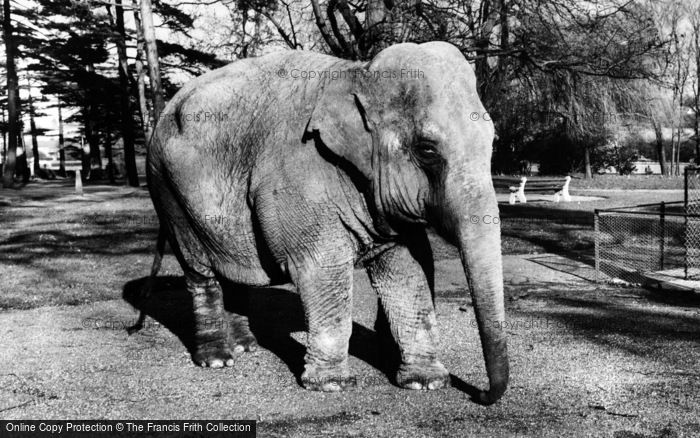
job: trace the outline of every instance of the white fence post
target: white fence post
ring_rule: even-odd
[[[81,170],[76,170],[75,173],[75,192],[82,195],[83,193],[83,189],[81,175]]]

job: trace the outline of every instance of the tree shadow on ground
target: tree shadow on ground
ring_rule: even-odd
[[[75,189],[75,181],[72,177],[60,180],[46,181],[29,184],[13,191],[0,191],[0,197],[9,202],[12,207],[21,207],[23,203],[48,201],[55,202],[63,202],[67,200],[79,202],[89,202],[128,199],[140,194],[146,198],[148,194],[146,187],[130,187],[126,189],[123,184],[110,184],[106,181],[98,182],[83,181],[83,194],[76,194]]]
[[[82,214],[78,211],[74,212],[59,211],[54,213],[35,207],[36,212],[26,211],[19,213],[15,210],[3,215],[4,231],[0,235],[4,237],[0,239],[0,262],[10,264],[33,266],[44,274],[51,274],[47,260],[55,260],[60,262],[66,259],[92,257],[97,261],[105,257],[131,255],[146,255],[152,253],[158,227],[156,213],[145,213],[139,210],[125,210],[95,214]]]
[[[593,232],[594,216],[592,211],[563,209],[555,206],[548,206],[541,203],[512,205],[499,203],[499,216],[502,235],[512,239],[520,239],[543,249],[543,251],[562,255],[592,265],[594,264],[594,237]],[[530,245],[528,250],[533,249]]]
[[[610,301],[606,296],[588,297],[575,297],[559,295],[548,298],[551,304],[544,309],[532,310],[518,309],[517,313],[533,318],[547,318],[562,331],[569,331],[590,341],[616,350],[625,351],[641,357],[663,358],[667,362],[681,364],[688,356],[685,351],[670,347],[671,343],[680,342],[694,345],[700,337],[700,315],[687,312],[675,305],[653,305],[624,301]],[[691,306],[698,307],[697,297],[694,306],[691,300]]]
[[[696,292],[687,290],[663,288],[659,287],[655,288],[650,287],[644,290],[642,294],[645,298],[656,303],[665,304],[673,306],[680,306],[700,308],[700,294]]]
[[[223,282],[225,310],[245,315],[249,318],[250,327],[260,346],[270,351],[282,360],[301,386],[300,377],[304,369],[305,346],[291,337],[292,332],[306,331],[303,309],[299,295],[282,287],[252,288],[233,287]],[[124,284],[123,299],[137,309],[142,311],[176,335],[191,354],[194,346],[194,323],[191,297],[186,290],[184,277],[160,276],[155,279],[150,297],[144,297],[143,292],[148,276]],[[396,385],[395,376],[399,363],[398,349],[389,334],[386,319],[380,314],[374,331],[354,321],[348,353],[383,373],[392,384]],[[479,390],[451,374],[453,386],[476,399]]]
[[[37,231],[13,233],[11,237],[0,241],[0,262],[5,263],[36,266],[37,258],[61,260],[65,258],[92,256],[96,257],[132,255],[130,254],[147,255],[152,253],[157,230],[153,229],[143,229],[131,230],[124,229],[107,231],[101,233],[82,235],[78,234],[74,231],[64,230]]]

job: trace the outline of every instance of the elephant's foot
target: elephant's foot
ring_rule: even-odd
[[[234,362],[233,352],[226,340],[216,340],[214,341],[198,343],[192,357],[194,363],[202,367],[217,368],[221,368],[225,366],[233,366]]]
[[[398,371],[396,379],[398,385],[403,388],[415,390],[436,390],[450,385],[450,378],[447,370],[438,360],[431,363],[407,364],[402,364]]]
[[[258,346],[257,340],[252,333],[248,332],[249,333],[235,333],[233,336],[232,348],[234,353],[253,352],[257,350]]]
[[[306,364],[305,369],[301,377],[301,382],[304,387],[309,390],[329,392],[337,392],[356,387],[357,382],[355,376],[351,376],[348,371],[346,365],[331,367],[322,367],[318,365]]]
[[[232,348],[234,353],[252,352],[257,350],[258,344],[256,338],[250,330],[248,323],[248,319],[245,317],[237,315],[232,317],[232,329],[231,333],[232,341]]]

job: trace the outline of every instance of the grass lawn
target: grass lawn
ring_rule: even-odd
[[[523,204],[510,205],[506,203],[500,203],[502,234],[502,249],[504,254],[534,254],[546,252],[558,253],[591,264],[593,263],[594,241],[593,222],[594,210],[667,202],[683,201],[684,195],[681,184],[681,190],[662,189],[648,190],[637,189],[633,190],[617,189],[582,189],[577,185],[581,180],[573,180],[570,192],[573,196],[582,196],[600,198],[596,200],[566,202],[534,201]],[[611,176],[606,175],[602,178],[613,180],[627,180],[627,177]],[[647,177],[641,175],[640,180]]]
[[[612,174],[596,175],[591,179],[585,179],[582,174],[575,174],[571,182],[571,187],[578,189],[631,190],[656,190],[660,189],[671,190],[682,190],[684,187],[684,176],[671,176],[667,177],[658,175],[639,175],[621,176]]]
[[[0,295],[0,309],[15,308],[31,308],[45,305],[76,304],[119,298],[125,281],[146,275],[150,264],[157,230],[156,218],[147,190],[113,186],[86,186],[84,196],[75,195],[70,185],[37,183],[20,190],[0,190],[0,221],[4,225],[0,231],[0,276],[3,280]]]

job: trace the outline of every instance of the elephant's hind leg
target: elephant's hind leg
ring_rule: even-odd
[[[395,380],[399,386],[409,389],[423,389],[427,390],[438,389],[449,385],[449,374],[445,368],[437,359],[436,349],[437,335],[435,311],[426,275],[421,265],[413,256],[407,247],[398,245],[381,254],[367,264],[367,271],[373,287],[377,292],[389,323],[392,334],[400,349],[402,361]]]
[[[194,313],[194,334],[192,354],[192,358],[195,363],[203,367],[219,368],[233,365],[233,351],[230,346],[228,338],[228,321],[225,317],[223,305],[223,292],[217,280],[213,276],[209,278],[186,274],[187,291],[191,293]]]
[[[190,296],[193,313],[193,333],[190,349],[194,363],[204,367],[218,368],[233,365],[233,352],[229,343],[229,323],[224,311],[223,292],[206,255],[206,251],[195,232],[191,228],[187,217],[181,209],[172,194],[168,190],[161,191],[156,204],[162,221],[169,227],[167,235],[171,246],[185,275],[186,289]]]
[[[250,329],[248,318],[243,314],[245,310],[240,307],[248,303],[242,303],[230,315],[224,310],[223,292],[220,283],[210,270],[205,270],[206,274],[186,272],[185,276],[187,288],[192,297],[194,316],[194,346],[192,354],[193,360],[199,366],[217,368],[233,365],[233,354],[253,351],[257,350],[257,341]],[[246,294],[237,293],[236,295],[240,298]]]

